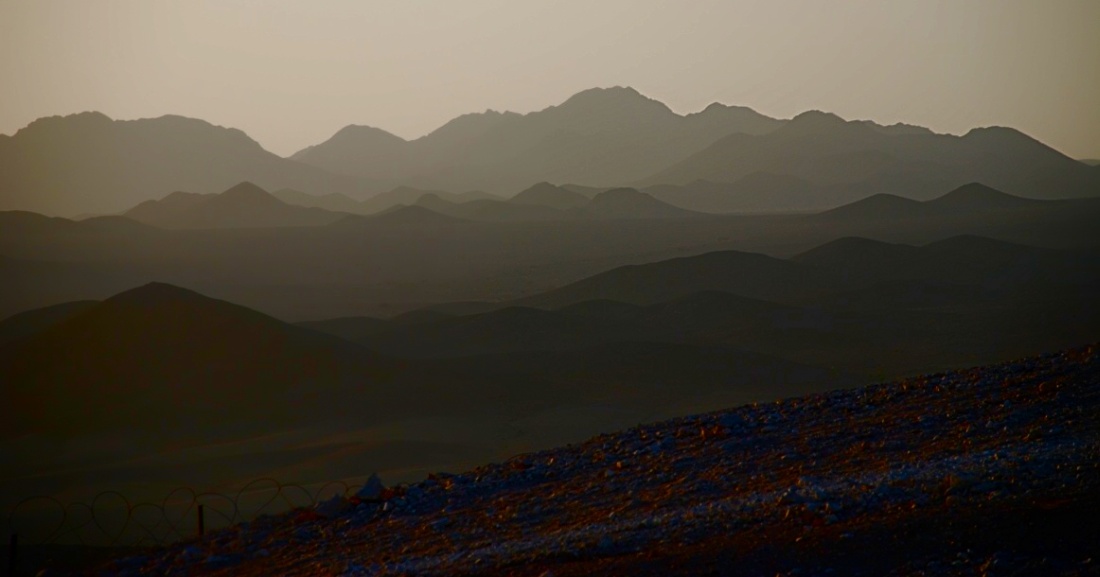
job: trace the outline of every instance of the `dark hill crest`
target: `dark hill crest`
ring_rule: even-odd
[[[537,205],[560,209],[567,209],[582,206],[588,203],[589,199],[582,194],[559,187],[545,181],[536,184],[520,192],[510,199],[509,202],[520,204]]]

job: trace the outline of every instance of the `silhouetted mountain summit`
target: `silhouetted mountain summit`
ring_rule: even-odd
[[[913,218],[923,216],[925,203],[891,194],[879,193],[855,202],[823,212],[818,216],[825,218],[855,220],[859,219],[866,220]]]
[[[1010,195],[979,183],[969,183],[936,198],[922,202],[887,194],[876,194],[856,202],[823,212],[816,218],[870,222],[885,219],[902,219],[936,217],[958,217],[1034,207],[1057,202],[1028,199]]]
[[[102,302],[111,305],[143,307],[158,307],[167,304],[173,304],[185,302],[192,303],[203,303],[209,300],[211,305],[216,305],[216,302],[194,291],[166,283],[160,282],[151,282],[142,286],[119,293]]]
[[[563,210],[583,206],[589,203],[589,199],[583,195],[551,184],[547,182],[540,182],[520,192],[510,199],[510,203],[544,206]]]
[[[144,202],[126,212],[124,216],[143,223],[163,228],[180,229],[236,228],[295,226],[314,226],[328,224],[344,218],[347,214],[287,204],[251,182],[242,182],[219,194],[205,195],[179,192],[173,193],[158,201],[152,200]]]
[[[254,421],[277,422],[295,419],[295,410],[308,414],[308,403],[294,408],[293,398],[303,399],[350,385],[366,383],[375,375],[392,370],[394,363],[343,340],[284,323],[261,313],[169,284],[156,282],[137,287],[58,319],[58,323],[0,349],[0,378],[14,385],[4,392],[16,430],[52,430],[55,434],[148,427],[150,431],[168,430],[167,423],[176,423],[179,431],[190,430],[189,420],[201,413],[213,428]],[[56,351],[65,351],[65,362],[57,362]]]
[[[375,171],[372,177],[378,180],[387,180],[396,178],[401,172],[401,166],[404,161],[403,152],[408,145],[407,141],[382,129],[368,126],[350,125],[341,129],[325,142],[308,147],[290,156],[291,159],[295,160],[334,172],[343,172],[346,166],[366,160],[378,167],[389,165],[390,171]]]
[[[1016,208],[1026,206],[1033,206],[1041,201],[1014,196],[979,183],[975,182],[964,185],[928,202],[931,205],[947,211],[960,212],[967,212],[1008,208]]]
[[[583,214],[589,217],[626,219],[643,218],[680,218],[700,215],[697,213],[679,208],[658,200],[652,196],[632,188],[616,188],[598,194],[583,207]]]
[[[224,191],[215,197],[222,202],[227,202],[253,204],[262,204],[270,206],[285,204],[263,189],[251,182],[244,181]]]
[[[704,110],[686,115],[685,119],[689,124],[696,125],[698,129],[705,130],[707,126],[716,127],[725,127],[732,126],[737,127],[736,132],[751,134],[761,134],[773,131],[785,122],[763,115],[748,107],[742,106],[732,106],[714,102],[707,106]],[[720,137],[726,133],[721,130],[717,130],[713,133]]]
[[[382,129],[374,127],[361,125],[349,125],[340,130],[327,142],[334,146],[345,144],[352,144],[361,145],[365,143],[374,143],[374,147],[379,151],[385,150],[389,147],[405,142],[405,140]],[[309,147],[291,156],[291,158],[300,159],[299,155],[307,155],[316,148]]]
[[[859,122],[849,122],[835,114],[818,110],[809,110],[796,115],[776,131],[778,135],[788,136],[821,134],[835,137],[837,131],[845,131],[856,134],[865,134],[869,132],[867,126]]]
[[[565,130],[582,130],[586,132],[593,132],[603,126],[616,127],[628,122],[653,124],[676,122],[678,116],[663,103],[647,97],[630,87],[615,86],[608,88],[593,88],[582,91],[572,96],[562,103],[543,110],[541,114],[560,124]]]

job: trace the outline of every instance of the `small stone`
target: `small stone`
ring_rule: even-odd
[[[356,492],[356,497],[365,500],[376,500],[380,498],[385,487],[381,481],[377,474],[372,474],[360,489]]]

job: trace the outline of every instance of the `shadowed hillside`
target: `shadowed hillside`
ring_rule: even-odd
[[[454,357],[403,361],[340,338],[285,323],[251,310],[163,283],[152,283],[95,303],[78,303],[29,312],[0,321],[0,397],[0,452],[12,468],[0,478],[0,509],[24,495],[48,492],[84,495],[107,486],[143,497],[181,485],[225,485],[264,475],[313,481],[350,476],[363,461],[401,479],[429,470],[465,466],[510,452],[551,446],[645,420],[854,384],[846,373],[733,348],[636,340],[588,343],[561,351],[470,348]],[[410,329],[432,322],[430,315],[413,315],[394,321]],[[349,329],[360,330],[363,319],[357,319]]]
[[[854,237],[839,239],[787,260],[742,253],[717,253],[615,269],[546,293],[511,303],[459,303],[437,306],[389,320],[363,317],[310,322],[303,325],[340,336],[388,354],[412,358],[452,358],[471,355],[572,350],[635,341],[749,350],[810,365],[840,367],[846,371],[873,376],[905,375],[1055,348],[1095,338],[1100,309],[1092,296],[1100,287],[1096,252],[1034,248],[971,236],[960,236],[917,247]]]
[[[53,316],[58,323],[0,348],[0,368],[4,383],[6,434],[30,432],[66,436],[136,427],[169,435],[206,435],[220,427],[268,426],[307,418],[319,398],[354,385],[363,386],[393,372],[395,364],[342,340],[285,324],[254,311],[166,284],[155,283],[125,292],[66,316]],[[63,362],[58,362],[57,351],[64,351]]]
[[[1097,352],[1090,347],[1000,364],[702,414],[635,427],[556,449],[523,454],[457,474],[437,473],[418,483],[389,487],[376,500],[338,497],[320,506],[225,529],[210,537],[107,563],[101,570],[212,574],[263,575],[290,572],[308,563],[311,571],[359,575],[386,573],[473,575],[555,574],[562,575],[774,574],[901,574],[948,575],[1008,572],[1055,575],[1089,575],[1095,541],[1082,528],[1099,510],[1096,453],[1100,438],[1092,424],[1100,415]]]

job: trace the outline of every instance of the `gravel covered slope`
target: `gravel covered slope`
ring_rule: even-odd
[[[107,573],[205,575],[672,575],[957,575],[1100,575],[1096,519],[1100,506],[1100,363],[1095,346],[1023,360],[648,424],[567,447],[524,455],[457,475],[440,474],[416,485],[388,488],[377,502],[339,500],[242,525],[142,556],[116,560],[100,569]]]

